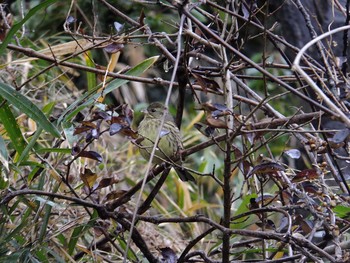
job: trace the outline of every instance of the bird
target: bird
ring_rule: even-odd
[[[149,105],[144,111],[143,109],[144,117],[140,123],[138,129],[140,153],[144,159],[149,160],[156,139],[159,132],[159,140],[155,151],[155,155],[152,161],[153,164],[158,165],[162,164],[163,162],[172,163],[175,170],[182,181],[190,181],[195,182],[194,178],[186,169],[181,167],[181,152],[184,148],[180,132],[174,121],[173,117],[162,103],[158,102],[154,102]],[[164,119],[163,125],[160,129],[163,117]],[[174,166],[174,160],[176,163]]]

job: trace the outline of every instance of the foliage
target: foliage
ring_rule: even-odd
[[[322,59],[308,57],[305,52],[287,42],[269,21],[276,10],[270,14],[267,2],[259,7],[249,1],[128,1],[121,3],[106,0],[61,2],[55,0],[29,1],[27,6],[14,3],[9,11],[2,6],[0,69],[0,173],[0,262],[115,262],[123,260],[133,262],[233,262],[292,262],[347,262],[349,258],[349,187],[347,181],[349,175],[349,90],[345,58],[333,53],[324,43],[315,45]],[[163,99],[181,127],[185,148],[174,161],[152,167],[151,163],[142,159],[138,151],[140,140],[137,130],[142,110],[154,97],[159,100]],[[180,181],[172,166],[182,166],[196,178],[196,183]],[[300,1],[294,1],[306,22],[311,18]],[[299,51],[303,55],[300,63],[290,63]],[[312,35],[314,24],[308,23]]]

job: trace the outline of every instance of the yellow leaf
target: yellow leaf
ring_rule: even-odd
[[[89,169],[84,169],[86,170],[82,173],[80,173],[80,177],[84,184],[90,188],[92,188],[92,187],[96,181],[97,177],[97,174],[93,172]]]

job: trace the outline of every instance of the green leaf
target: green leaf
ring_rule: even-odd
[[[8,157],[8,153],[7,149],[6,144],[2,136],[0,134],[0,162],[2,163],[3,167],[5,167],[8,172],[9,169]]]
[[[17,163],[21,163],[23,160],[28,158],[29,156],[28,154],[32,149],[36,143],[40,136],[43,130],[43,128],[42,127],[38,127],[38,128],[34,134],[30,139],[28,139],[29,142],[25,149],[24,149],[22,153],[17,160]],[[52,102],[43,107],[43,112],[49,114],[51,113],[56,103]]]
[[[9,184],[9,179],[8,181],[7,173],[9,172],[9,168],[8,155],[6,144],[2,136],[0,134],[0,162],[2,165],[2,169],[0,169],[0,188],[1,190],[7,188]],[[6,174],[5,172],[6,170]]]
[[[24,18],[20,21],[12,26],[8,33],[6,37],[0,46],[0,54],[2,54],[9,43],[13,38],[17,31],[21,29],[24,23],[26,22],[40,10],[46,8],[52,4],[58,1],[59,0],[47,0],[32,8]]]
[[[96,74],[92,72],[86,72],[87,78],[87,82],[88,90],[93,90],[96,86]],[[92,54],[92,52],[90,50],[86,51],[84,58],[85,56],[86,65],[89,67],[95,67],[95,65],[93,61],[91,60]]]
[[[138,260],[138,259],[136,255],[132,249],[130,247],[127,252],[127,257],[129,260],[129,261],[133,262],[137,262]],[[126,248],[127,247],[124,239],[118,236],[117,235],[117,239],[116,239],[119,243],[120,246],[123,250],[123,252]]]
[[[49,248],[46,248],[45,246],[45,251],[46,249],[49,255],[50,253],[51,257],[46,261],[39,261],[42,262],[48,262],[53,261],[52,258],[52,257],[54,258],[54,262],[61,263],[67,262],[63,257],[62,259],[62,255],[61,255],[55,251]]]
[[[89,221],[85,224],[77,226],[73,231],[69,241],[68,244],[68,254],[71,256],[76,248],[76,245],[78,241],[85,233],[87,231],[93,226],[98,217],[96,212],[95,211],[92,215],[92,216]]]
[[[237,209],[235,213],[235,216],[239,216],[239,215],[249,211],[249,206],[251,198],[255,198],[258,196],[255,194],[250,194],[243,197],[242,198],[241,203]],[[249,216],[247,217],[242,217],[238,219],[231,224],[231,227],[234,229],[244,229],[248,226],[253,223],[255,219],[254,216]]]
[[[34,146],[37,140],[40,136],[42,132],[42,127],[39,127],[35,133],[26,147],[23,151],[19,158],[18,157],[17,163],[21,163],[23,160],[28,158],[30,156],[28,155],[30,151]]]
[[[62,121],[67,122],[72,118],[80,111],[85,108],[92,105],[101,95],[101,92],[97,92],[100,88],[100,86],[96,86],[92,91],[86,93],[80,98],[75,102],[70,105],[61,115],[57,122],[59,125]],[[149,68],[155,63],[159,56],[155,56],[147,59],[143,61],[139,64],[125,73],[126,75],[133,76],[138,76],[145,72]],[[108,84],[102,92],[105,95],[125,84],[130,81],[123,79],[115,79]]]
[[[76,246],[77,243],[79,239],[84,232],[84,227],[85,226],[81,225],[77,227],[73,230],[68,246],[68,254],[72,255]]]
[[[7,103],[0,96],[0,104],[2,105],[0,108],[0,121],[3,125],[13,145],[13,148],[20,154],[21,154],[26,146],[26,142],[24,138],[16,120]]]
[[[0,190],[4,190],[4,189],[8,188],[10,180],[9,182],[9,180],[4,173],[0,173]]]
[[[336,213],[338,217],[343,218],[349,218],[350,216],[350,207],[346,206],[339,205],[335,206],[332,210]]]
[[[58,153],[67,154],[71,154],[72,149],[70,148],[39,148],[41,149],[37,149],[36,152],[40,154],[45,153]]]
[[[56,137],[60,137],[60,133],[54,125],[50,122],[42,111],[26,97],[8,85],[0,82],[0,96],[1,96],[17,108],[22,112],[32,119],[40,126],[45,130],[51,134]]]

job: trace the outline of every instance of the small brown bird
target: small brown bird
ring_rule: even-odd
[[[140,145],[140,152],[143,157],[148,160],[152,151],[158,132],[160,133],[157,147],[153,161],[154,164],[160,164],[163,162],[170,162],[180,157],[181,151],[184,149],[179,129],[176,125],[173,118],[163,104],[156,102],[149,105],[147,109],[144,111],[145,115],[139,126],[138,131],[141,140]],[[196,181],[193,177],[186,169],[174,166],[174,168],[182,181]],[[160,129],[163,117],[165,117],[163,127]]]

